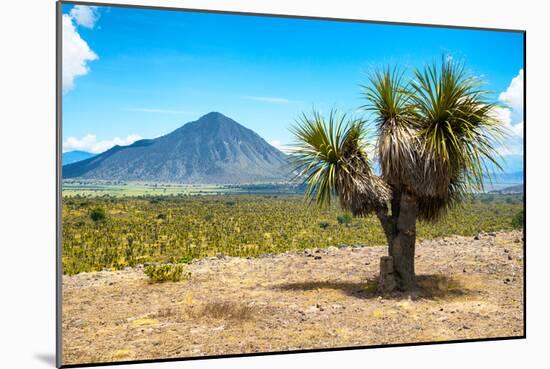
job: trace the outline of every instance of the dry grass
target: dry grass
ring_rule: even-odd
[[[251,306],[245,305],[230,301],[215,301],[200,305],[200,306],[191,309],[190,316],[195,319],[211,319],[222,320],[231,322],[236,321],[240,322],[250,320],[253,318],[255,309]]]
[[[386,247],[343,248],[313,252],[320,260],[303,253],[289,253],[278,256],[252,259],[232,258],[199,261],[187,265],[193,276],[192,281],[151,284],[140,268],[114,272],[83,273],[63,279],[63,360],[65,364],[245,353],[397,343],[404,343],[523,335],[523,250],[516,231],[483,237],[479,242],[471,238],[455,237],[422,242],[418,245],[416,263],[420,293],[415,295],[399,294],[380,296],[375,292],[379,258],[386,253]]]

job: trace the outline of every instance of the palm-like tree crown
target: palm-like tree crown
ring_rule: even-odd
[[[341,206],[357,216],[365,215],[386,203],[390,197],[389,190],[383,181],[373,174],[367,152],[367,147],[365,139],[364,120],[350,118],[331,112],[327,120],[317,112],[313,112],[311,117],[303,115],[296,126],[292,130],[298,141],[294,151],[293,158],[297,166],[298,176],[304,178],[307,185],[306,196],[315,201],[319,205],[330,204],[332,196],[338,196]]]
[[[491,163],[500,169],[498,161],[499,155],[496,149],[506,135],[503,125],[496,117],[495,110],[497,105],[489,100],[489,92],[482,89],[482,81],[466,71],[465,64],[443,56],[440,64],[433,64],[414,72],[415,78],[411,84],[413,92],[411,101],[415,109],[415,120],[419,125],[418,136],[422,144],[421,152],[422,178],[418,185],[420,217],[424,219],[436,220],[450,207],[461,202],[468,193],[483,191],[484,181],[489,176],[486,163]]]
[[[297,140],[294,158],[307,186],[306,195],[320,204],[329,203],[332,196],[337,195],[343,208],[360,215],[386,208],[392,192],[406,191],[417,198],[419,219],[436,221],[450,207],[459,203],[469,193],[482,190],[487,171],[487,163],[492,163],[499,169],[497,148],[506,134],[495,113],[496,104],[489,100],[489,93],[481,89],[481,81],[467,72],[464,64],[443,56],[442,61],[414,71],[412,81],[405,83],[404,74],[396,69],[377,72],[371,76],[369,86],[365,87],[366,109],[374,114],[377,138],[377,150],[381,171],[381,178],[372,172],[365,144],[365,122],[332,112],[327,120],[315,111],[311,117],[303,116],[292,130]]]
[[[367,102],[362,108],[374,113],[374,120],[378,135],[377,148],[382,176],[389,184],[395,187],[406,185],[414,186],[418,181],[416,165],[419,159],[418,154],[420,147],[420,143],[417,137],[418,126],[414,118],[414,110],[411,104],[412,93],[403,82],[403,73],[396,69],[392,70],[386,69],[372,74],[369,79],[370,85],[364,87],[364,96]]]

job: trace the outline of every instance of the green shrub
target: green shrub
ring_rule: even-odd
[[[524,210],[521,210],[515,214],[512,220],[512,226],[517,229],[519,229],[523,228],[524,224]]]
[[[105,220],[106,216],[106,213],[104,209],[100,207],[94,207],[90,212],[90,218],[95,222],[97,222]]]
[[[352,220],[352,216],[348,213],[347,213],[337,216],[337,220],[339,224],[348,225],[350,224]]]
[[[164,264],[162,265],[150,265],[145,268],[144,273],[149,277],[151,282],[156,283],[171,281],[176,282],[184,279],[189,280],[191,273],[184,274],[184,266],[181,264]]]
[[[190,263],[193,261],[193,257],[190,255],[184,255],[183,257],[175,258],[173,258],[173,262],[178,263],[185,264]]]

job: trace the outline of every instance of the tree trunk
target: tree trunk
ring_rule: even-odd
[[[416,288],[416,283],[414,266],[416,231],[417,205],[416,199],[411,195],[405,192],[401,195],[400,204],[400,208],[396,224],[396,233],[389,248],[389,254],[393,259],[393,267],[396,278],[397,288],[402,291],[406,291]]]
[[[416,283],[414,265],[416,231],[417,203],[414,196],[406,192],[394,191],[391,216],[381,213],[378,216],[381,222],[387,237],[389,246],[389,255],[382,258],[380,264],[380,269],[379,290],[382,292],[390,292],[395,289],[402,291],[409,291],[416,288]]]

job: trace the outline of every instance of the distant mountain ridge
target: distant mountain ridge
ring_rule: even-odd
[[[63,165],[65,165],[69,164],[88,159],[96,155],[96,154],[91,153],[85,151],[76,150],[72,151],[66,152],[62,154],[62,161]]]
[[[490,191],[490,193],[509,194],[523,194],[524,192],[524,187],[523,183],[518,185],[510,186],[506,187],[496,190]]]
[[[140,140],[129,146],[115,146],[103,153],[85,160],[63,166],[63,179],[72,178],[112,180],[170,182],[205,184],[233,184],[269,182],[283,182],[289,180],[291,172],[286,155],[268,143],[256,133],[218,112],[212,112],[193,122],[188,123],[168,134],[159,138]]]

